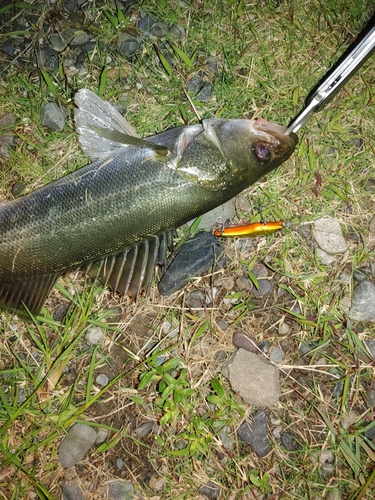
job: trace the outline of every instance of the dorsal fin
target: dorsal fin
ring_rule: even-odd
[[[125,147],[123,143],[112,140],[99,135],[95,131],[93,127],[100,127],[112,131],[116,131],[134,137],[139,137],[134,129],[120,113],[110,104],[104,101],[94,93],[87,89],[81,89],[75,95],[75,103],[78,107],[75,110],[75,120],[76,128],[81,146],[86,155],[93,161],[117,153]]]

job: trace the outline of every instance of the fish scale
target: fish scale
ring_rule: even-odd
[[[241,120],[209,119],[195,125],[178,127],[153,136],[144,141],[134,136],[133,130],[116,110],[88,90],[81,90],[77,95],[76,125],[83,148],[87,152],[92,148],[94,162],[68,175],[15,200],[0,206],[0,305],[17,311],[28,310],[34,314],[38,313],[58,277],[72,269],[80,269],[108,284],[113,291],[135,297],[142,291],[147,292],[156,264],[164,264],[166,251],[171,242],[171,233],[177,227],[225,202],[286,160],[293,151],[297,140],[295,134],[285,135],[285,128],[262,120]]]

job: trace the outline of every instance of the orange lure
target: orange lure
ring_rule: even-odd
[[[229,237],[251,237],[264,236],[275,232],[284,228],[285,227],[283,221],[267,222],[262,221],[248,224],[228,226],[214,231],[214,236]]]

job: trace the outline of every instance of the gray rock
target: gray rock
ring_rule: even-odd
[[[233,452],[234,446],[231,428],[229,426],[225,426],[219,433],[219,437],[223,446],[224,446],[225,450],[229,452]]]
[[[339,221],[333,218],[318,218],[314,223],[312,233],[315,240],[321,249],[330,255],[338,254],[343,253],[347,250],[347,245],[343,237]]]
[[[137,427],[135,431],[136,434],[138,438],[143,438],[150,434],[152,431],[153,433],[154,427],[156,430],[158,426],[153,422],[145,422]]]
[[[106,440],[109,433],[109,430],[104,428],[99,428],[97,432],[97,438],[95,442],[96,445],[102,444]]]
[[[21,182],[16,182],[13,186],[11,190],[11,192],[12,196],[16,197],[25,189],[26,185],[25,183]]]
[[[250,445],[257,456],[262,457],[266,456],[270,452],[271,448],[268,438],[268,417],[266,413],[262,408],[253,413],[252,418],[252,423],[244,422],[238,429],[237,433],[240,439]]]
[[[251,290],[252,295],[258,297],[262,297],[267,294],[272,290],[272,284],[270,280],[259,279],[258,282],[258,287],[257,289],[254,285],[252,288],[252,292]]]
[[[260,263],[256,263],[253,267],[251,271],[258,280],[264,278],[265,278],[268,276],[268,272],[266,267],[264,264]]]
[[[212,86],[210,83],[206,83],[203,87],[195,97],[196,100],[202,102],[206,102],[210,99],[212,91]]]
[[[342,495],[339,489],[335,487],[328,491],[326,498],[326,500],[342,500]]]
[[[60,445],[58,455],[61,465],[66,468],[69,468],[81,461],[84,457],[90,448],[95,442],[97,438],[97,434],[94,428],[85,424],[78,423],[80,424],[74,424],[70,429],[67,436],[63,440]]]
[[[103,341],[104,337],[104,333],[103,329],[97,326],[90,326],[87,331],[85,338],[86,338],[86,342],[90,345],[97,345],[101,343]]]
[[[168,33],[176,40],[183,40],[185,36],[185,31],[183,27],[184,26],[173,24],[168,28]]]
[[[7,158],[11,157],[10,156],[9,149],[10,148],[14,145],[15,136],[16,135],[11,132],[6,132],[8,133],[1,134],[0,137],[0,157]]]
[[[198,75],[195,75],[188,81],[187,86],[187,90],[192,93],[196,94],[205,86],[206,82],[197,74]]]
[[[119,52],[121,53],[121,55],[130,60],[141,47],[141,39],[126,33],[120,33],[117,44]]]
[[[328,147],[327,150],[327,155],[328,157],[333,159],[337,158],[338,154],[335,148],[331,147]]]
[[[221,490],[220,486],[216,484],[211,481],[209,481],[204,485],[199,488],[199,493],[207,498],[211,500],[214,500],[220,497]]]
[[[16,117],[13,113],[9,112],[10,113],[6,113],[0,117],[0,130],[2,129],[6,129],[10,128],[14,126],[16,121]]]
[[[116,467],[120,470],[124,468],[124,460],[122,458],[118,457],[117,459],[116,457]]]
[[[375,361],[375,340],[365,340],[365,344],[367,348],[372,359],[373,360]]]
[[[291,329],[291,325],[285,322],[281,323],[280,322],[278,329],[279,335],[284,336],[288,335]]]
[[[199,225],[199,229],[213,230],[211,229],[218,224],[218,220],[224,222],[233,217],[235,213],[235,201],[236,200],[232,199],[227,202],[204,214],[201,220]],[[191,224],[195,221],[191,221],[187,224]]]
[[[367,280],[372,274],[371,269],[368,267],[361,267],[359,268],[354,270],[353,273],[353,277],[355,281],[360,282]]]
[[[41,114],[41,121],[42,125],[54,131],[63,131],[65,124],[65,118],[61,110],[56,104],[52,102],[48,102],[42,106],[40,116]]]
[[[10,129],[15,125],[16,119],[15,115],[12,113],[7,113],[0,117],[0,157],[9,158],[9,148],[14,145],[15,134]],[[3,134],[2,130],[6,131]]]
[[[44,47],[40,49],[39,53],[40,63],[44,68],[53,70],[57,70],[59,66],[59,56],[58,52],[49,47]]]
[[[133,500],[135,497],[135,492],[134,487],[130,481],[115,480],[109,482],[108,493],[108,500]]]
[[[284,354],[281,348],[277,346],[272,348],[269,354],[269,356],[272,362],[277,363],[281,363],[284,359]]]
[[[141,15],[137,25],[140,30],[146,32],[150,32],[151,29],[154,24],[158,22],[157,18],[156,18],[149,14],[143,11],[142,10]]]
[[[331,265],[335,263],[336,262],[336,258],[334,256],[330,255],[323,250],[319,248],[317,248],[316,251],[317,256],[320,261],[321,262],[326,265]]]
[[[162,295],[169,295],[177,291],[186,286],[191,277],[199,276],[203,273],[208,271],[216,263],[215,269],[218,269],[220,265],[220,258],[223,253],[223,249],[217,239],[210,233],[202,231],[196,234],[183,245],[172,262],[167,269],[159,284],[159,290]]]
[[[155,22],[150,29],[150,33],[154,36],[158,38],[162,38],[163,37],[167,34],[168,30],[166,23],[162,22]]]
[[[222,350],[219,350],[215,352],[214,356],[214,360],[215,362],[219,362],[224,361],[227,357],[227,356],[226,352]]]
[[[286,431],[281,434],[281,441],[286,450],[291,451],[293,451],[297,449],[298,447],[298,445],[295,440],[293,435],[287,431]]]
[[[223,331],[225,331],[229,328],[229,324],[226,321],[220,320],[219,319],[216,323],[218,327],[219,328]]]
[[[375,285],[370,281],[366,280],[359,283],[355,288],[352,295],[352,303],[351,307],[349,311],[349,317],[356,321],[375,321]]]
[[[347,134],[353,137],[349,139],[346,142],[349,146],[353,145],[359,149],[363,146],[363,140],[360,136],[360,134],[358,131],[354,130],[350,130]]]
[[[62,485],[63,500],[83,500],[84,496],[82,491],[80,487],[76,482],[72,481],[67,481]]]
[[[89,42],[90,38],[89,34],[83,31],[79,31],[75,33],[74,38],[73,38],[71,43],[76,46],[83,45],[88,42]]]
[[[237,331],[233,333],[232,340],[233,345],[238,348],[242,348],[248,351],[256,354],[259,353],[259,349],[258,342],[253,338],[248,337],[244,332],[240,331]]]
[[[9,39],[8,39],[0,45],[0,51],[4,53],[12,58],[14,57],[14,44],[13,40]]]
[[[367,402],[367,406],[370,407],[375,405],[375,386],[371,385],[366,390]]]
[[[240,395],[247,404],[262,407],[271,407],[278,402],[280,396],[279,375],[279,371],[277,367],[263,361],[255,354],[244,349],[239,348],[228,360],[222,370],[223,375],[229,379],[232,389]]]
[[[63,320],[66,314],[69,307],[68,305],[62,303],[58,305],[53,314],[53,319],[60,322]]]
[[[101,386],[106,386],[108,384],[109,380],[108,376],[106,374],[100,373],[102,374],[98,374],[98,376],[96,378],[96,383]]]

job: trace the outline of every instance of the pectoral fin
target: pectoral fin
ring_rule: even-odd
[[[115,130],[111,130],[98,126],[92,125],[91,127],[97,134],[100,137],[107,139],[112,142],[120,144],[124,146],[134,146],[142,148],[148,148],[152,150],[160,156],[167,156],[170,150],[165,146],[156,144],[152,142],[120,132]]]

